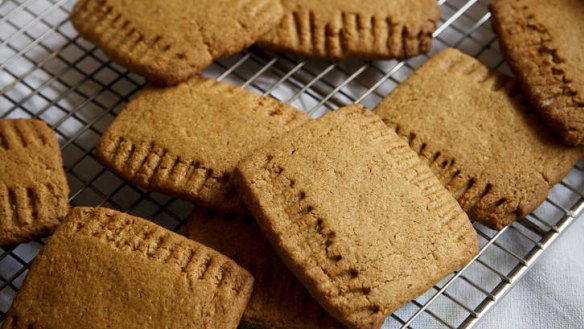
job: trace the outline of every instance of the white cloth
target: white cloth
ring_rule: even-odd
[[[503,328],[525,329],[570,328],[584,328],[584,218],[580,218],[544,253],[538,261],[503,299],[479,322],[475,328],[480,329]]]

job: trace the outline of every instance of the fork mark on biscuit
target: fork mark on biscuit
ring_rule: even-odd
[[[16,193],[13,188],[7,187],[7,194],[8,204],[10,205],[11,213],[11,214],[10,218],[15,221],[17,220],[19,216],[17,202]]]
[[[21,121],[16,121],[12,127],[12,128],[17,138],[18,142],[20,146],[25,148],[29,146],[29,142],[27,136],[25,136],[25,132],[22,131],[23,127],[24,129],[26,125],[27,124]]]
[[[209,255],[205,255],[199,263],[198,261],[196,272],[195,270],[196,276],[196,278],[200,280],[204,277],[208,270],[210,268],[213,261],[213,257]]]
[[[39,218],[39,210],[38,197],[37,193],[33,188],[29,187],[25,190],[27,191],[27,195],[29,202],[31,213],[32,218],[33,220]]]
[[[227,262],[221,261],[201,247],[191,246],[180,243],[168,232],[155,226],[134,225],[134,221],[128,215],[107,213],[99,210],[86,210],[84,215],[97,220],[86,224],[83,219],[67,223],[70,232],[94,237],[105,243],[109,244],[113,247],[122,251],[135,252],[147,258],[163,264],[173,264],[178,266],[181,272],[187,274],[191,287],[194,287],[194,280],[213,280],[217,285],[222,281],[225,273],[232,273],[232,265]],[[233,287],[238,294],[241,292],[243,282]],[[230,285],[222,285],[218,289],[231,289]],[[237,276],[233,280],[238,281]]]
[[[492,184],[487,184],[483,187],[482,192],[477,195],[476,178],[470,177],[462,187],[457,186],[461,183],[459,178],[463,174],[461,169],[455,166],[456,160],[447,156],[440,151],[429,154],[425,152],[428,148],[428,143],[421,143],[426,146],[418,148],[417,154],[422,158],[425,159],[440,182],[444,186],[452,193],[465,211],[469,212],[480,203],[492,189]],[[440,185],[428,184],[433,178],[428,178],[425,180],[420,178],[416,179],[414,178],[413,182],[424,190],[430,197],[440,193]],[[406,132],[396,125],[395,128],[396,132],[412,146],[412,149],[416,150],[417,136],[414,132]],[[447,203],[436,205],[437,209],[443,207]],[[414,167],[405,169],[411,171]]]
[[[375,13],[368,14],[339,11],[325,21],[318,21],[314,18],[319,15],[310,9],[294,11],[288,14],[281,20],[280,31],[274,33],[260,43],[269,48],[279,48],[290,49],[304,55],[310,54],[332,58],[340,58],[359,55],[365,52],[371,52],[383,57],[394,58],[416,55],[430,50],[432,42],[432,33],[436,25],[433,19],[410,30],[405,24],[397,23],[398,19],[394,17],[380,16]]]
[[[0,133],[0,148],[5,150],[9,150],[10,148],[10,146],[8,142],[8,138],[1,130]]]
[[[134,152],[131,153],[127,160],[128,169],[131,175],[134,175],[138,173],[140,169],[144,166],[155,145],[153,142],[148,144],[144,143],[139,145],[133,145]]]
[[[567,142],[573,145],[581,143],[584,139],[584,133],[573,123],[582,120],[575,120],[579,111],[584,108],[584,102],[578,100],[579,93],[572,83],[565,70],[566,61],[553,46],[554,37],[545,25],[536,21],[537,17],[528,5],[508,2],[499,2],[492,5],[496,27],[495,29],[502,41],[502,47],[512,59],[510,63],[519,79],[529,86],[526,90],[536,107]],[[518,59],[525,59],[534,64],[528,67],[520,64]],[[520,31],[517,33],[509,33],[509,31]],[[525,43],[526,39],[530,43]],[[524,44],[524,46],[514,46]]]

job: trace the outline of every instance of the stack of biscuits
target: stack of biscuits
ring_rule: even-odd
[[[270,50],[337,60],[405,58],[429,52],[441,11],[436,0],[353,1],[267,0],[79,0],[71,17],[78,32],[103,50],[110,58],[151,81],[123,110],[97,143],[96,158],[124,179],[143,188],[191,201],[196,207],[187,224],[186,238],[146,220],[104,208],[69,208],[69,190],[57,138],[47,125],[37,120],[0,120],[0,246],[8,246],[54,234],[35,260],[1,328],[235,328],[240,324],[261,328],[381,328],[385,318],[453,272],[471,262],[480,250],[477,235],[469,219],[498,231],[534,211],[583,155],[584,131],[584,2],[577,0],[497,0],[492,6],[494,27],[516,79],[491,70],[477,60],[454,49],[446,49],[431,58],[372,111],[353,103],[315,119],[287,104],[198,74],[215,60],[254,45]]]

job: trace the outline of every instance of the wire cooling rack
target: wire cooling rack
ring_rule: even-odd
[[[74,0],[9,0],[0,5],[0,118],[32,117],[44,120],[58,133],[71,190],[71,204],[76,205],[110,207],[148,218],[166,227],[180,232],[192,208],[191,204],[156,193],[148,192],[120,179],[99,164],[92,153],[99,137],[121,109],[144,84],[142,78],[113,63],[91,44],[80,38],[68,20]],[[455,47],[478,58],[488,65],[509,73],[500,53],[497,40],[491,29],[488,1],[441,0],[442,18],[435,35],[434,52],[405,61],[346,61],[341,63],[278,55],[253,48],[215,63],[203,74],[242,86],[254,92],[271,96],[292,104],[316,117],[343,105],[359,102],[371,108],[438,50],[448,47]],[[385,328],[470,328],[513,286],[547,248],[583,212],[584,171],[580,164],[559,184],[552,190],[547,200],[537,211],[502,231],[496,232],[475,223],[482,249],[474,261],[386,319]],[[0,250],[0,322],[8,310],[35,256],[47,239]]]

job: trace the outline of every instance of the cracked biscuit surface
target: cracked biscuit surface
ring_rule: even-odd
[[[230,259],[215,251],[146,220],[104,208],[75,208],[36,258],[3,323],[2,329],[33,328],[121,328],[207,328],[236,328],[252,291],[253,279],[249,273]]]
[[[0,246],[13,245],[32,240],[50,234],[67,214],[69,210],[69,187],[63,165],[59,144],[55,133],[42,121],[25,119],[0,119]]]
[[[378,58],[401,58],[413,56],[429,51],[432,46],[432,34],[440,17],[440,8],[436,0],[373,0],[363,1],[341,0],[283,0],[284,16],[279,25],[261,37],[257,43],[263,48],[293,53],[305,56],[312,56],[336,59],[355,58],[373,59]]]
[[[501,48],[510,66],[520,82],[531,103],[545,121],[570,145],[584,145],[584,52],[582,48],[584,41],[584,1],[578,0],[499,0],[490,5],[493,16],[493,28],[499,37]]]
[[[233,181],[262,230],[283,261],[329,313],[351,328],[379,328],[387,316],[428,289],[446,275],[470,261],[478,250],[477,235],[467,217],[456,201],[410,147],[369,110],[355,105],[335,111],[295,129],[262,147],[239,164],[233,176]]]
[[[212,63],[215,59],[236,53],[254,43],[256,39],[278,23],[283,13],[282,7],[279,0],[198,0],[194,1],[172,0],[80,0],[74,8],[71,19],[74,26],[83,37],[93,42],[115,61],[142,75],[152,82],[163,84],[174,84],[186,80]]]
[[[456,198],[470,217],[494,229],[500,229],[535,210],[545,199],[550,188],[562,179],[583,155],[582,148],[566,146],[535,114],[513,79],[490,69],[477,60],[454,49],[448,49],[435,56],[381,102],[374,111],[391,127],[398,132],[432,169],[440,180]]]

